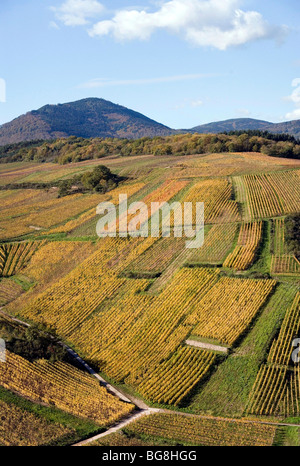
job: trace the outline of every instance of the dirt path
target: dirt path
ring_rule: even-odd
[[[90,438],[73,445],[74,446],[83,446],[87,444],[114,433],[122,429],[128,425],[142,417],[149,415],[150,415],[155,412],[162,412],[162,410],[150,408],[138,412],[128,418],[118,423],[114,426],[110,428],[106,431]]]

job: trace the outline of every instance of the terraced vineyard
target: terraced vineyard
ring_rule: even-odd
[[[143,438],[145,436],[160,439],[167,439],[187,445],[224,445],[229,446],[262,445],[272,445],[273,440],[276,428],[273,426],[260,425],[256,423],[251,424],[242,421],[218,419],[209,418],[205,419],[189,417],[183,415],[165,414],[156,414],[142,418],[131,425],[126,430],[128,434]]]
[[[0,410],[1,414],[0,423],[0,446],[31,446],[48,445],[55,441],[71,434],[72,430],[55,423],[49,423],[35,415],[27,411],[25,411],[13,405],[5,403],[0,400]]]
[[[193,185],[183,200],[185,202],[205,202],[205,223],[228,223],[237,221],[240,217],[237,204],[232,198],[233,195],[231,183],[224,179],[216,179],[212,180],[204,180]],[[193,223],[196,223],[195,212],[194,212]]]
[[[269,415],[300,416],[300,378],[299,367],[293,363],[292,356],[293,348],[293,341],[299,333],[300,327],[300,293],[297,293],[292,306],[287,311],[278,336],[272,343],[268,356],[267,363],[261,366],[251,393],[248,409],[249,414]],[[294,365],[294,369],[290,367]]]
[[[205,235],[205,239],[204,244],[200,249],[196,249],[191,257],[190,257],[188,263],[193,264],[222,263],[227,254],[232,247],[235,237],[237,229],[237,224],[233,223],[231,224],[227,224],[213,225],[209,232]]]
[[[7,277],[18,274],[17,273],[28,263],[39,247],[43,246],[43,242],[32,242],[14,243],[4,244],[0,246],[0,276]]]
[[[145,273],[154,276],[162,272],[180,253],[185,247],[186,238],[161,238],[152,245],[140,256],[134,261],[129,264],[128,269],[128,273],[133,272],[139,274]]]
[[[242,224],[240,231],[237,245],[231,254],[230,253],[224,262],[223,266],[233,268],[237,270],[245,270],[252,264],[261,241],[262,235],[262,222],[256,222],[250,223]]]
[[[19,297],[23,292],[23,290],[22,286],[14,281],[9,279],[4,278],[0,280],[0,306],[1,306],[5,305]]]
[[[7,389],[11,390],[31,399],[38,402],[43,402],[49,405],[53,405],[67,412],[93,420],[101,425],[107,425],[128,414],[134,409],[133,405],[123,403],[113,396],[109,394],[105,388],[100,386],[95,379],[70,365],[63,363],[54,363],[44,360],[36,361],[32,363],[21,357],[7,351],[6,362],[0,363],[0,385]]]
[[[180,347],[171,357],[152,370],[148,377],[144,374],[141,382],[137,383],[139,392],[146,398],[157,403],[170,404],[177,406],[193,388],[205,375],[215,360],[215,355],[211,352],[198,350],[193,348]]]
[[[300,207],[299,175],[299,171],[291,171],[260,175],[245,175],[242,179],[246,195],[247,203],[251,219],[266,218],[291,213],[298,212]]]
[[[201,337],[214,339],[226,344],[232,345],[244,331],[251,322],[274,288],[276,282],[273,280],[254,280],[222,277],[205,295],[199,302],[193,313],[186,319],[186,323],[190,325],[195,325],[192,331],[193,334]]]
[[[273,220],[274,230],[274,243],[273,254],[271,260],[271,273],[275,275],[287,275],[300,274],[300,264],[297,258],[293,255],[289,253],[285,240],[284,234],[285,224],[283,218]]]

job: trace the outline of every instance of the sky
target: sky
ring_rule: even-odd
[[[0,125],[22,114],[45,105],[69,102],[89,97],[99,97],[130,108],[172,128],[183,129],[210,122],[233,118],[254,118],[275,122],[300,119],[300,0],[151,0],[0,0]]]

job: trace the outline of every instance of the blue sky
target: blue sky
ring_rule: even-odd
[[[0,125],[24,113],[47,104],[63,103],[88,97],[100,97],[131,108],[173,128],[188,128],[212,121],[241,117],[257,118],[275,122],[300,118],[300,15],[299,0],[159,0],[1,0],[0,5]]]

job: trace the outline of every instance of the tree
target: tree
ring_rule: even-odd
[[[59,189],[58,197],[60,198],[66,196],[70,194],[72,186],[72,180],[64,180],[60,182]]]
[[[37,324],[33,324],[25,329],[13,325],[8,331],[9,338],[7,340],[7,348],[16,354],[20,355],[28,360],[33,361],[39,359],[46,359],[52,361],[59,361],[68,360],[68,353],[59,342],[59,338],[54,328],[47,328],[42,322]]]
[[[117,185],[116,181],[116,177],[110,170],[110,169],[103,165],[99,165],[91,172],[87,172],[81,177],[81,181],[83,185],[86,189],[92,190],[103,193],[107,191],[108,189],[113,187]]]
[[[285,220],[285,240],[287,244],[289,251],[294,254],[297,258],[298,259],[300,259],[300,214],[295,214],[297,215],[292,215],[288,216]]]

